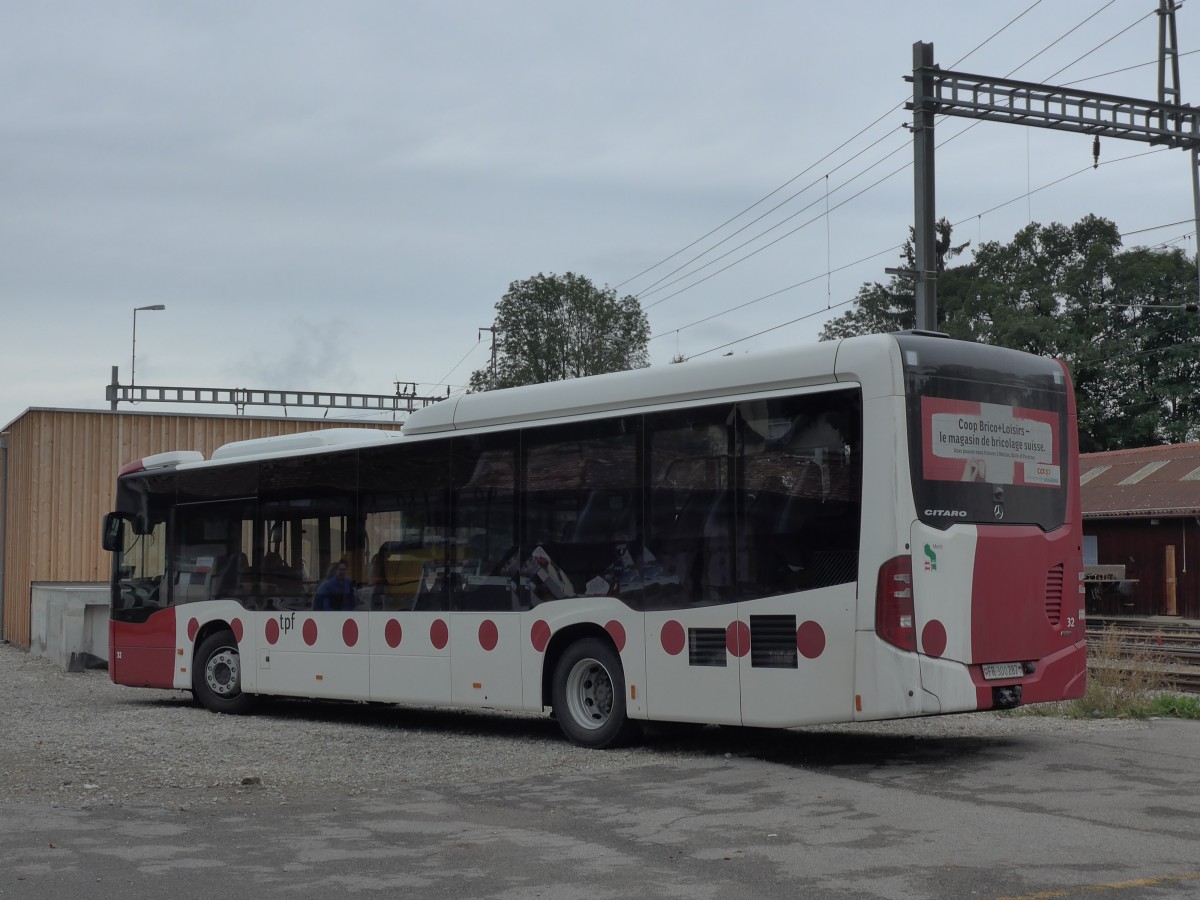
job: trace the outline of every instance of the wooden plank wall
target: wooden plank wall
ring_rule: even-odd
[[[127,412],[30,409],[10,425],[7,440],[7,484],[0,486],[6,493],[3,582],[3,639],[26,648],[30,641],[30,583],[35,582],[105,582],[109,579],[110,556],[99,547],[102,516],[112,508],[117,471],[127,462],[157,453],[175,450],[200,450],[207,458],[218,446],[233,441],[343,427],[348,423],[315,420],[201,416]],[[399,426],[364,422],[360,427],[393,430]]]

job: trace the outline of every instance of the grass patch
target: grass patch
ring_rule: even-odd
[[[1097,641],[1089,643],[1087,687],[1084,696],[1075,700],[1025,707],[1031,715],[1061,715],[1074,718],[1131,718],[1140,719],[1155,717],[1200,718],[1200,696],[1174,694],[1169,674],[1164,668],[1160,658],[1150,646],[1156,637],[1148,634],[1142,642],[1123,644],[1115,628],[1107,626]]]
[[[1160,717],[1169,717],[1187,719],[1200,719],[1200,696],[1194,695],[1181,695],[1165,693],[1155,696],[1150,702],[1150,715]]]

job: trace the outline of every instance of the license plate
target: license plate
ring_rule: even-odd
[[[982,669],[984,677],[989,680],[998,679],[1020,678],[1023,674],[1023,666],[1019,663],[998,663],[994,664],[983,664]]]

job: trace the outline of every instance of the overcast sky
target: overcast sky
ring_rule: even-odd
[[[884,280],[913,219],[912,150],[905,124],[914,41],[932,41],[942,68],[1019,78],[1152,99],[1157,96],[1157,0],[758,2],[245,2],[40,2],[0,4],[0,296],[4,337],[0,354],[0,424],[30,407],[101,408],[113,364],[129,383],[134,307],[166,304],[137,316],[137,384],[390,393],[399,379],[433,395],[459,388],[489,359],[486,327],[510,282],[536,274],[574,272],[640,297],[653,325],[652,361],[808,343],[865,281]],[[1090,137],[983,122],[937,153],[937,207],[964,241],[1007,241],[1029,221],[1071,223],[1091,211],[1114,220],[1132,246],[1172,241],[1195,253],[1189,156],[1157,147],[1107,139],[1093,171]],[[1182,99],[1200,103],[1200,7],[1178,12]],[[692,265],[692,269],[792,217],[759,239],[671,287],[656,281],[764,212],[767,216]],[[795,178],[790,184],[732,224],[646,275],[637,276]],[[780,237],[776,244],[687,290],[679,290]],[[938,123],[939,143],[968,128],[965,119]]]

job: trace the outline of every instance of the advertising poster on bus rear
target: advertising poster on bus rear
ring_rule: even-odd
[[[1029,486],[1060,487],[1062,474],[1059,463],[1059,422],[1055,413],[1014,406],[924,396],[922,400],[923,472],[926,480],[980,482]]]

